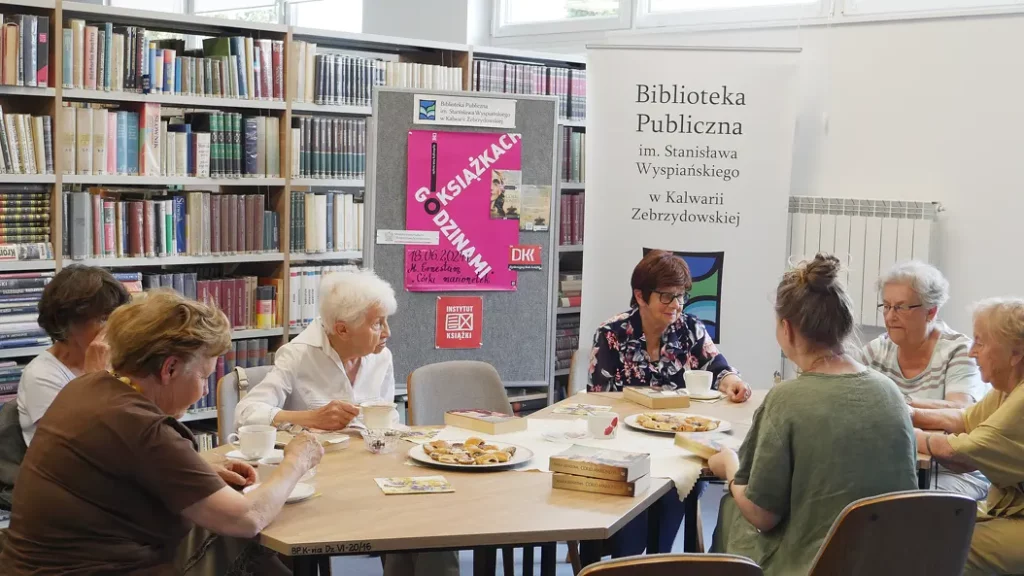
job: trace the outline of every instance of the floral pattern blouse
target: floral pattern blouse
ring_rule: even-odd
[[[706,370],[713,373],[713,389],[717,390],[722,379],[729,374],[737,374],[714,344],[701,321],[691,315],[683,314],[667,327],[661,338],[662,344],[659,358],[655,362],[648,354],[639,308],[633,307],[629,312],[617,315],[600,326],[596,332],[590,362],[588,388],[589,392],[620,391],[625,386],[659,386],[672,385],[676,388],[685,388],[683,373],[688,370]]]

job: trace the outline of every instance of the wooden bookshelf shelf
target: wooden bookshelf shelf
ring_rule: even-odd
[[[353,260],[362,259],[363,255],[362,251],[332,251],[334,252],[314,253],[292,253],[289,258],[293,262],[309,262],[338,260]]]
[[[0,184],[53,184],[57,181],[55,175],[51,174],[0,174]]]
[[[32,96],[44,98],[49,97],[51,98],[55,96],[55,89],[47,87],[38,87],[18,86],[0,85],[0,96]]]
[[[559,307],[557,310],[557,314],[562,315],[579,314],[581,309],[578,307]]]
[[[365,179],[335,179],[313,178],[292,178],[290,182],[292,187],[326,187],[349,188],[360,188],[365,187]]]
[[[320,114],[349,115],[354,116],[368,116],[372,115],[372,108],[368,106],[334,105],[328,105],[305,102],[293,102],[291,108],[293,112]]]
[[[4,0],[2,3],[4,7],[4,13],[15,11],[21,7],[25,7],[43,9],[54,9],[56,4],[54,0]]]
[[[561,191],[581,191],[585,190],[585,183],[571,182],[562,182],[560,186]]]
[[[38,271],[55,270],[56,264],[54,260],[19,260],[17,261],[0,262],[0,269],[5,272],[22,271]]]
[[[64,100],[102,101],[121,102],[139,102],[181,107],[217,109],[227,108],[267,110],[277,110],[284,111],[287,106],[286,102],[269,100],[210,97],[202,96],[153,93],[148,94],[135,92],[76,89],[65,88],[61,93]]]
[[[68,264],[75,263],[92,266],[107,267],[143,267],[181,265],[190,265],[255,262],[279,262],[284,260],[284,253],[278,252],[276,253],[247,253],[231,255],[185,256],[127,258],[90,258],[75,260],[67,260]]]
[[[583,245],[558,245],[558,253],[583,253]]]
[[[285,178],[242,177],[238,178],[207,178],[168,176],[97,175],[62,175],[63,184],[94,184],[132,186],[249,186],[285,186]]]
[[[277,328],[265,329],[256,329],[234,330],[232,333],[232,340],[237,340],[255,338],[265,338],[283,336],[284,332],[284,328],[278,327]]]
[[[63,1],[62,6],[64,18],[84,18],[91,21],[107,21],[140,26],[153,29],[180,32],[207,33],[211,35],[242,32],[272,33],[283,39],[287,33],[288,29],[287,25],[235,20],[231,19],[134,9],[77,2]],[[50,7],[54,8],[54,1],[50,0]]]
[[[570,127],[586,127],[586,120],[569,120],[561,119],[557,122],[559,126]]]
[[[213,420],[217,419],[217,409],[204,409],[202,410],[189,411],[178,421],[183,422],[193,422],[198,421]]]
[[[28,358],[36,356],[50,347],[48,346],[39,346],[35,347],[17,348],[0,350],[0,359],[23,358]]]

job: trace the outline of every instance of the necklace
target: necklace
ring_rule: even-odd
[[[121,376],[114,372],[110,370],[110,374],[121,382],[130,387],[138,393],[142,394],[143,392],[140,386],[130,380],[129,378]]]

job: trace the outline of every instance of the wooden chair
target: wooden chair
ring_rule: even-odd
[[[761,568],[749,559],[738,556],[719,554],[656,554],[603,561],[586,567],[578,576],[764,576]]]
[[[933,491],[909,491],[856,500],[844,509],[832,526],[810,572],[810,576],[849,576],[869,574],[875,576],[960,576],[967,558],[975,522],[976,502],[967,496]]]
[[[273,366],[261,366],[249,368],[235,367],[232,371],[221,378],[217,384],[216,398],[218,438],[221,445],[226,444],[228,435],[236,431],[235,409],[240,399],[244,397],[247,391],[261,382],[270,372]]]

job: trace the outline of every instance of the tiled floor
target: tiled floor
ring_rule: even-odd
[[[383,572],[379,558],[357,557],[355,558],[334,558],[332,565],[332,576],[380,576]],[[717,519],[719,503],[724,492],[723,485],[710,485],[701,499],[701,512],[705,542],[710,547],[711,538]],[[564,543],[559,545],[557,576],[572,576],[571,566],[564,561],[568,552]],[[468,576],[472,574],[472,553],[463,551],[460,555],[461,574]],[[516,574],[521,574],[522,566],[521,550],[516,551]],[[682,552],[682,532],[680,532],[673,547],[674,552]],[[534,574],[540,574],[539,557],[539,548],[535,553],[535,565]],[[498,575],[502,574],[500,551],[498,557]]]

